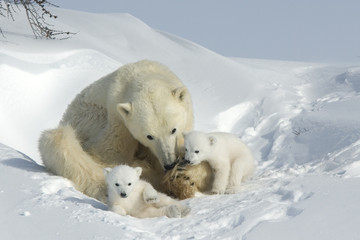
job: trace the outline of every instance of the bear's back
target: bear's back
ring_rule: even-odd
[[[216,132],[209,134],[215,136],[217,140],[217,144],[215,144],[217,148],[220,148],[220,151],[224,151],[228,152],[229,156],[233,157],[235,156],[247,154],[246,155],[252,154],[250,150],[242,140],[236,135],[230,133],[222,132]]]

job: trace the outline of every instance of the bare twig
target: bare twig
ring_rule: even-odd
[[[20,11],[20,7],[23,7],[25,10],[26,16],[35,38],[58,39],[66,39],[75,33],[53,29],[55,28],[51,25],[46,21],[48,18],[56,20],[57,16],[53,14],[46,8],[50,6],[53,7],[58,7],[46,0],[0,0],[0,16],[10,18],[15,22],[14,13]],[[0,27],[0,34],[4,35],[1,29]]]
[[[300,128],[300,127],[296,129],[292,129],[292,133],[296,135],[297,136],[298,136],[303,133],[310,131],[310,129],[306,128]]]

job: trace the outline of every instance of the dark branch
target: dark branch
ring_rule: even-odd
[[[15,22],[14,13],[21,10],[21,6],[25,10],[26,16],[35,38],[58,39],[66,39],[75,33],[53,29],[53,25],[50,25],[47,21],[47,19],[55,19],[58,17],[51,13],[46,7],[59,7],[51,3],[46,0],[0,0],[0,16],[10,18]],[[4,37],[4,35],[0,26],[0,32]]]

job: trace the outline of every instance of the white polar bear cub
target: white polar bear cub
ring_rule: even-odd
[[[198,164],[203,161],[208,161],[214,172],[214,180],[211,192],[217,194],[230,193],[234,193],[238,190],[241,183],[243,181],[253,174],[255,167],[255,162],[251,150],[235,135],[228,133],[221,132],[207,133],[196,131],[184,133],[185,161],[190,164]]]
[[[140,167],[133,168],[126,165],[120,165],[113,168],[105,168],[104,171],[108,188],[108,204],[109,210],[117,213],[121,215],[129,215],[140,218],[145,218],[165,216],[170,217],[184,217],[190,212],[190,208],[179,204],[176,200],[156,191],[150,183],[139,179],[143,169]]]

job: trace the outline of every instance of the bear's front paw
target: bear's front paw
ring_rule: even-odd
[[[166,215],[170,218],[180,218],[181,216],[181,211],[178,206],[175,205],[171,205],[167,207],[167,211]]]

